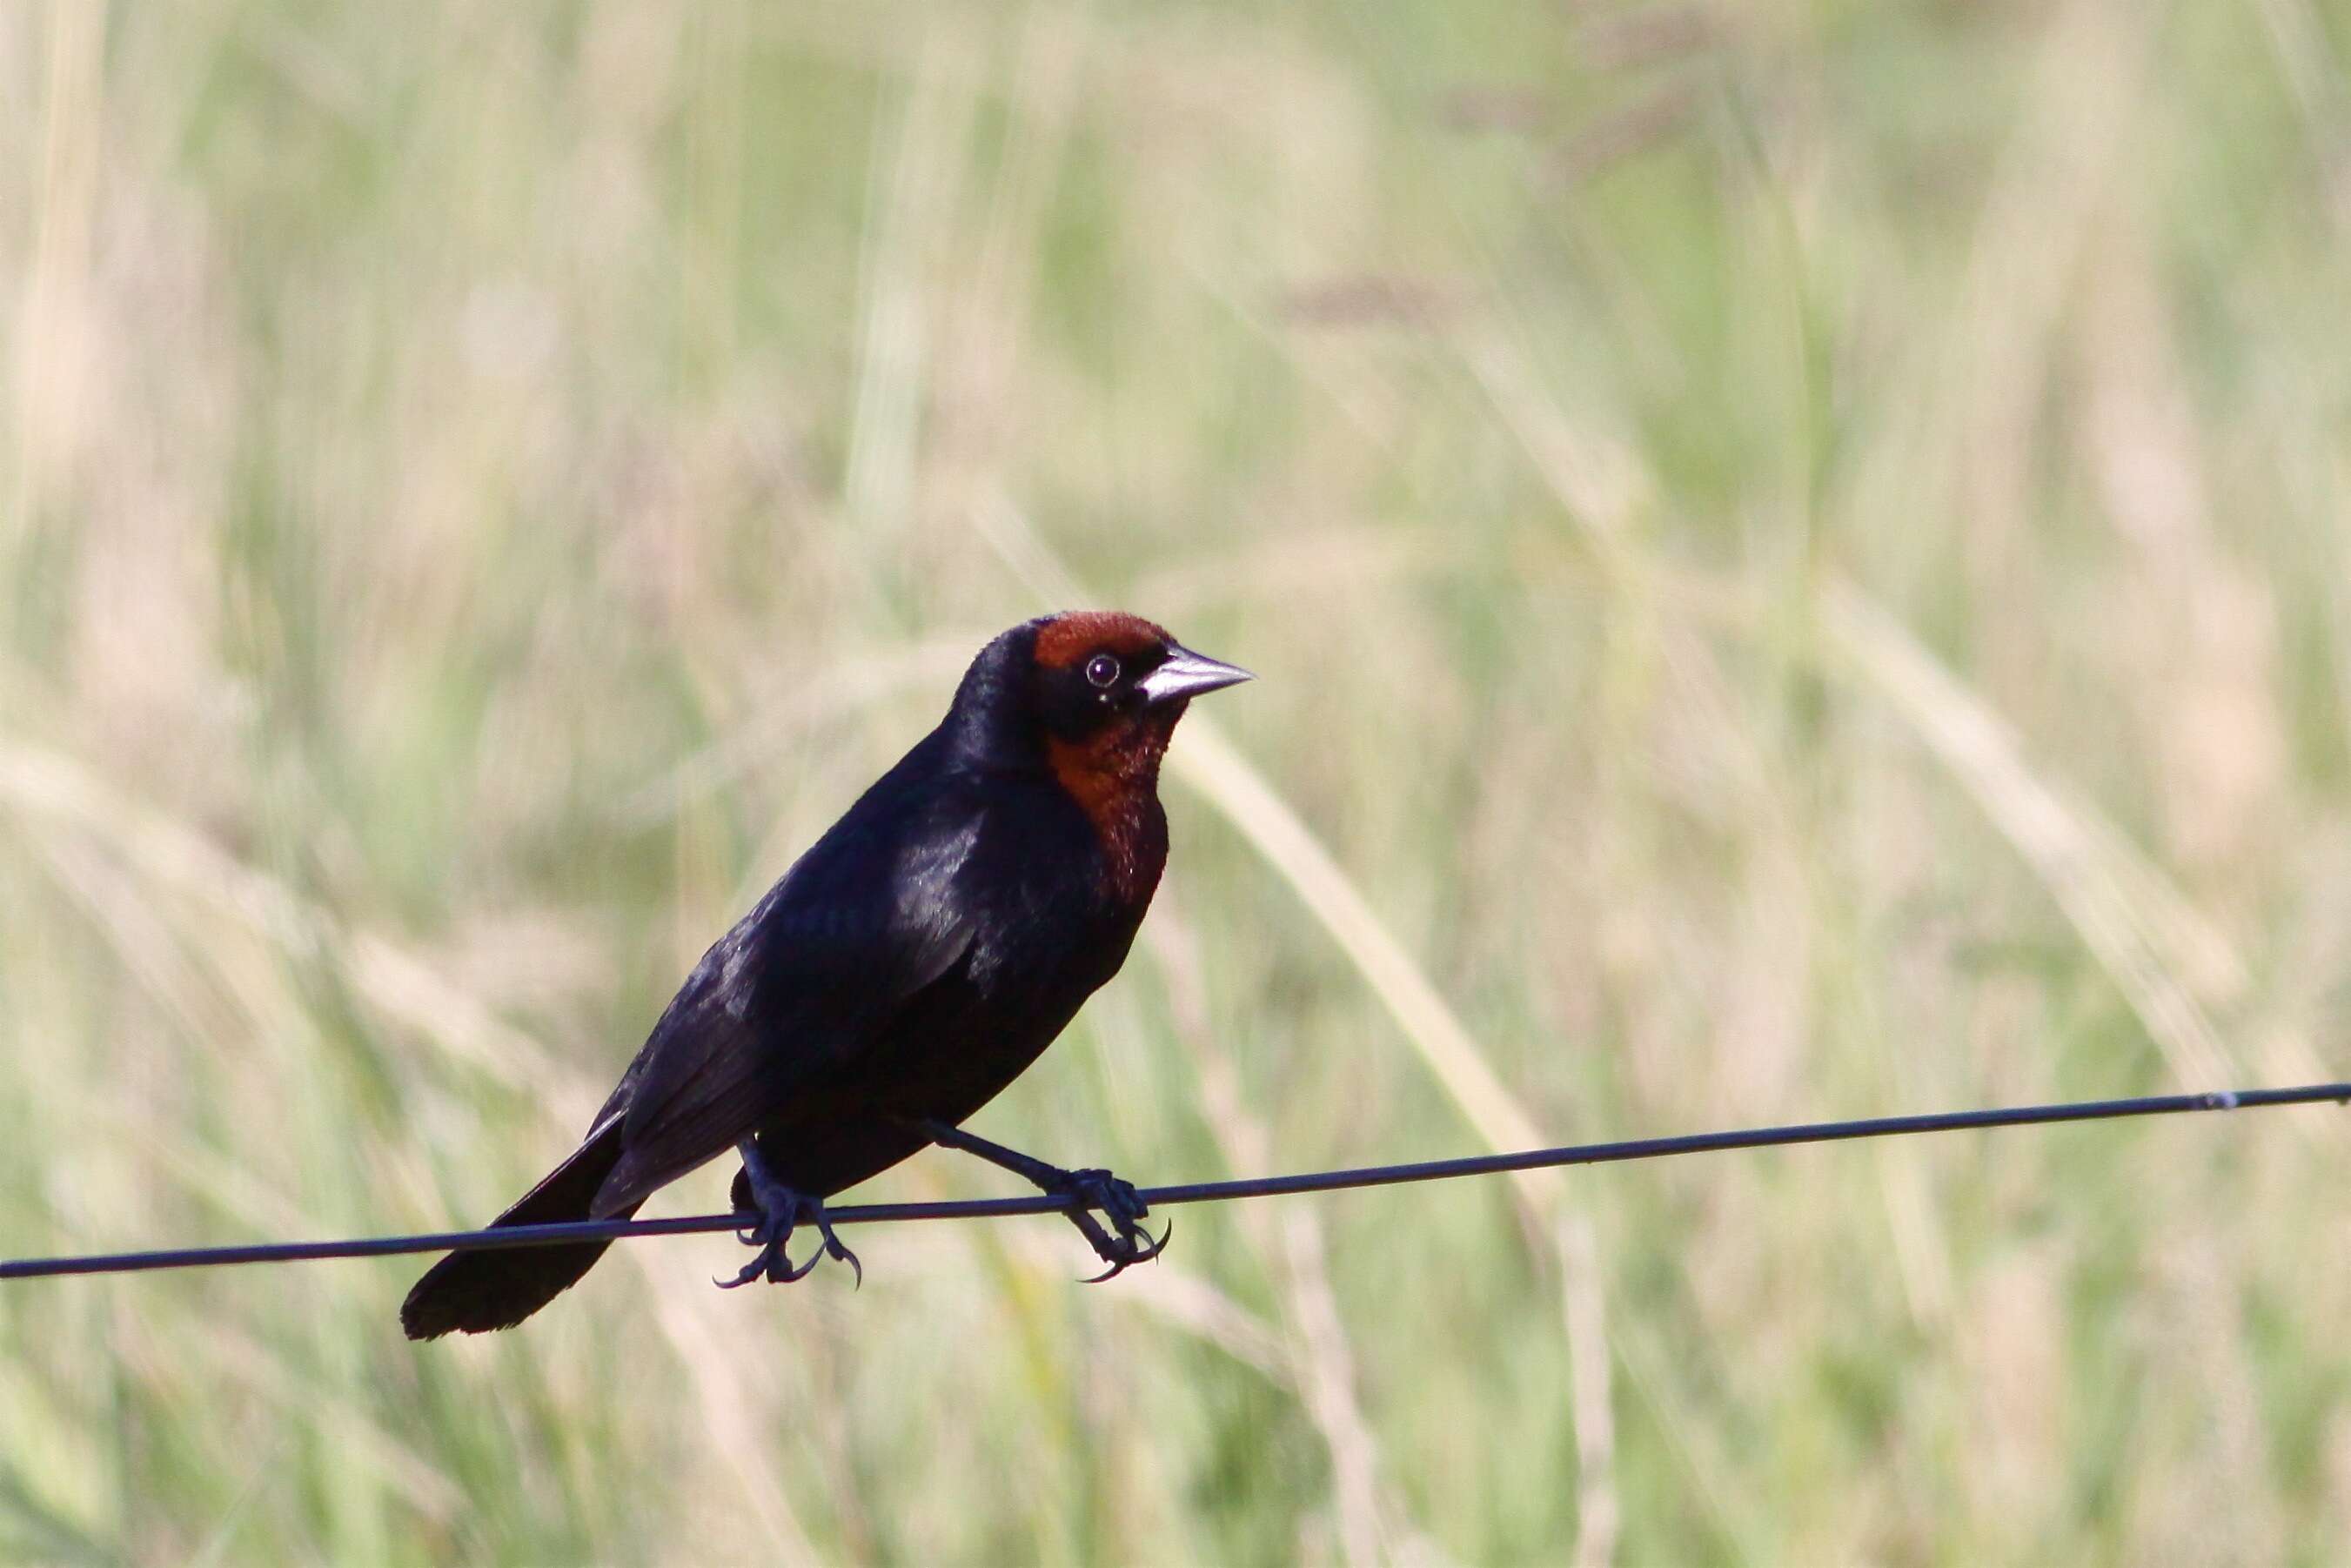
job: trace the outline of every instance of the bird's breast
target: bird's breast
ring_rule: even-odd
[[[1103,887],[1113,900],[1139,913],[1148,905],[1164,869],[1168,847],[1165,818],[1156,794],[1157,751],[1054,742],[1048,747],[1052,774],[1061,794],[1086,822],[1097,854]]]

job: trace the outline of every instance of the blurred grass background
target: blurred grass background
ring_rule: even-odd
[[[1177,851],[1134,963],[978,1127],[1042,1155],[1170,1180],[1766,1122],[2339,1075],[2351,937],[2351,12],[2337,3],[1961,5],[423,5],[56,0],[0,19],[0,1254],[441,1228],[485,1219],[562,1153],[697,953],[935,714],[987,634],[1072,600],[1138,610],[1265,677],[1187,723],[1168,789]],[[1067,1228],[1040,1220],[861,1235],[868,1281],[720,1294],[721,1239],[632,1244],[523,1333],[419,1349],[396,1332],[407,1261],[19,1285],[0,1292],[0,1557],[71,1562],[2330,1563],[2351,1539],[2351,1272],[2339,1112],[1724,1157],[1183,1213],[1166,1260],[1098,1291]],[[1008,1191],[976,1163],[931,1155],[862,1189],[875,1198]],[[680,1184],[668,1213],[722,1202],[725,1166]]]

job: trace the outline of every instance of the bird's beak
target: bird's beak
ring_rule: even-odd
[[[1137,688],[1150,705],[1156,706],[1202,695],[1254,679],[1251,673],[1178,646],[1174,646],[1168,658],[1137,683]]]

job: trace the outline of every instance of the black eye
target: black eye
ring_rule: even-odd
[[[1097,653],[1088,663],[1085,668],[1086,678],[1096,688],[1109,688],[1119,677],[1122,669],[1119,660],[1108,653]]]

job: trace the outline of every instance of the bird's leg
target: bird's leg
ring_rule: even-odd
[[[1130,1266],[1157,1258],[1172,1234],[1172,1224],[1155,1240],[1143,1223],[1149,1210],[1134,1186],[1103,1169],[1065,1170],[938,1120],[924,1118],[911,1124],[936,1145],[967,1153],[1019,1176],[1051,1196],[1075,1196],[1083,1206],[1064,1211],[1108,1268],[1086,1282],[1100,1282],[1114,1277]],[[1106,1231],[1092,1211],[1099,1208],[1110,1219],[1113,1228]]]
[[[854,1254],[837,1239],[821,1201],[786,1184],[775,1176],[751,1138],[738,1145],[747,1187],[759,1216],[758,1224],[737,1231],[738,1241],[761,1249],[733,1281],[719,1281],[721,1288],[733,1289],[763,1276],[772,1282],[792,1282],[808,1275],[827,1255],[850,1264],[862,1286],[862,1266]],[[794,1229],[804,1221],[818,1228],[823,1243],[804,1263],[794,1267],[788,1250]]]

